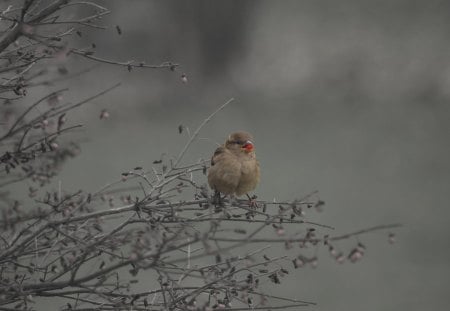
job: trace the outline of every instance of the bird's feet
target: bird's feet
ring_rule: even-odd
[[[249,207],[253,209],[255,209],[259,208],[259,206],[257,202],[257,196],[255,195],[251,196],[251,197],[247,194],[246,194],[249,200]]]
[[[221,211],[224,206],[224,203],[222,198],[220,194],[220,192],[216,191],[215,192],[212,198],[212,203],[215,207],[216,211]]]

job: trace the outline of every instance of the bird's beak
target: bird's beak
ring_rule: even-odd
[[[254,146],[252,142],[250,141],[246,141],[244,145],[242,147],[243,150],[248,153],[252,152],[254,150]]]

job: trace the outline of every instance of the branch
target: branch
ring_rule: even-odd
[[[173,70],[177,67],[180,65],[178,64],[169,62],[165,62],[159,65],[146,65],[145,63],[141,62],[137,64],[134,63],[134,61],[121,62],[119,61],[110,60],[94,56],[89,52],[77,50],[78,49],[73,49],[69,52],[78,55],[91,60],[112,65],[115,65],[125,67],[129,70],[132,68],[145,68],[156,69],[167,68]]]
[[[57,0],[44,9],[33,18],[26,22],[27,23],[31,24],[39,22],[52,14],[60,9],[62,5],[67,4],[69,0]],[[22,23],[17,23],[12,30],[6,33],[0,41],[0,53],[4,51],[7,47],[18,39],[22,34],[22,27],[23,27]]]
[[[377,231],[402,227],[402,224],[390,224],[388,225],[380,225],[346,234],[338,236],[320,239],[314,238],[294,238],[272,239],[261,238],[255,239],[257,238],[248,239],[249,242],[254,243],[275,243],[298,242],[305,242],[318,243],[328,241],[336,241],[350,238],[351,237],[356,236],[367,233]],[[242,239],[226,238],[215,238],[215,237],[210,239],[219,242],[238,242]]]

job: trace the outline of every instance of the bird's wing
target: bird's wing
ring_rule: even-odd
[[[215,151],[211,159],[211,166],[214,166],[216,163],[219,157],[225,153],[226,151],[225,147],[223,146],[219,146]]]
[[[216,148],[216,150],[211,160],[211,166],[208,172],[208,182],[211,188],[224,194],[234,194],[239,183],[240,178],[241,174],[241,163],[237,160],[236,156],[232,153],[227,148],[223,147]]]

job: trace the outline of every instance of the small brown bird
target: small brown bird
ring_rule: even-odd
[[[208,182],[211,188],[217,192],[227,195],[232,195],[241,196],[255,189],[260,179],[260,171],[259,164],[256,158],[251,134],[241,131],[230,134],[228,138],[223,145],[217,148],[214,153],[211,160],[211,166],[208,173]]]

